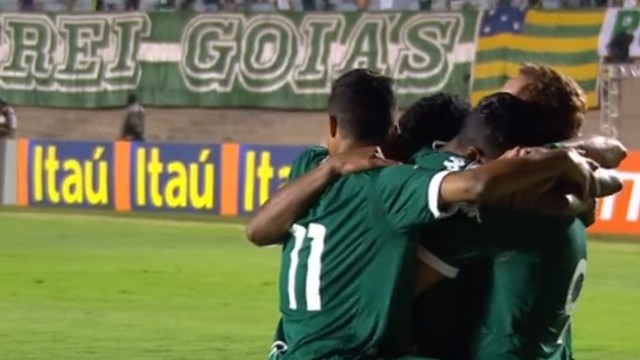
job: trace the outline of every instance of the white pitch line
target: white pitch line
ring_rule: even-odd
[[[130,218],[118,217],[114,215],[106,215],[100,214],[84,215],[68,213],[22,212],[1,211],[0,218],[19,218],[28,219],[51,220],[104,220],[113,222],[128,223],[143,223],[163,226],[178,227],[212,227],[232,229],[240,231],[244,230],[244,225],[240,224],[220,222],[190,221],[192,220],[177,220],[145,218]]]

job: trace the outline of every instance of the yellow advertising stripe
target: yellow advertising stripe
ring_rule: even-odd
[[[477,64],[474,67],[474,78],[479,79],[498,76],[506,74],[509,77],[515,77],[518,73],[521,64],[501,61],[497,61]],[[597,62],[592,64],[579,65],[573,66],[567,65],[561,66],[557,65],[553,65],[554,69],[572,78],[577,81],[595,80],[598,75],[598,66]]]
[[[598,44],[598,36],[578,38],[552,38],[536,37],[512,34],[502,34],[498,35],[479,39],[477,51],[481,51],[496,50],[505,48],[531,52],[535,54],[543,53],[547,54],[560,53],[572,53],[592,51],[596,51]]]
[[[486,96],[490,95],[500,90],[501,89],[497,88],[496,89],[473,91],[471,95],[471,102],[475,107],[480,100]],[[591,108],[597,107],[597,91],[586,92],[587,101],[587,105]]]
[[[546,26],[593,26],[601,24],[604,20],[606,11],[581,12],[549,11],[531,10],[527,12],[525,20],[525,26],[528,24]]]

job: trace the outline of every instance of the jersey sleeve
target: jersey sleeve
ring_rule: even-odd
[[[450,215],[456,211],[456,207],[451,207],[445,210],[439,206],[440,188],[443,180],[451,172],[446,170],[438,171],[428,170],[416,165],[400,165],[387,168],[381,171],[379,182],[379,186],[381,201],[385,211],[386,218],[394,229],[401,232],[409,231],[413,227],[427,224]]]
[[[308,172],[320,164],[328,155],[328,151],[326,148],[317,146],[318,147],[312,147],[306,150],[295,159],[292,165],[291,170],[289,177],[289,181],[292,181]]]

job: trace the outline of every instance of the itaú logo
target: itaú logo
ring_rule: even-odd
[[[618,171],[617,174],[624,183],[623,191],[617,194],[604,198],[600,200],[600,209],[598,219],[602,221],[618,221],[622,220],[628,222],[637,222],[640,216],[640,172],[624,172]],[[620,218],[624,215],[624,219]]]

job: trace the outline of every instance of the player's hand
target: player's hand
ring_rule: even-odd
[[[499,157],[502,158],[510,158],[524,156],[529,155],[534,153],[538,153],[547,151],[549,150],[541,147],[515,147],[509,150],[508,150]]]
[[[608,169],[617,168],[627,155],[627,148],[619,141],[612,138],[601,136],[594,136],[584,139],[579,139],[567,143],[566,146],[576,149],[584,156],[593,160],[601,166]]]
[[[511,158],[522,156],[523,156],[525,152],[525,148],[521,147],[515,147],[513,148],[508,150],[503,153],[500,157],[500,159]]]
[[[544,194],[548,193],[553,186],[556,180],[552,179],[539,183],[524,191],[518,192],[497,200],[495,203],[491,203],[491,205],[507,208],[520,211],[536,211],[539,206],[539,203]]]
[[[567,148],[566,153],[568,157],[567,167],[565,171],[565,177],[575,189],[574,194],[578,199],[583,200],[591,199],[597,197],[598,193],[600,192],[599,185],[594,174],[595,170],[599,168],[598,164],[592,160],[580,155],[576,150],[568,149]]]
[[[384,158],[380,151],[379,147],[375,146],[371,146],[349,151],[329,157],[327,161],[327,165],[330,166],[334,174],[339,175],[346,175],[375,168],[396,165],[400,162]]]

